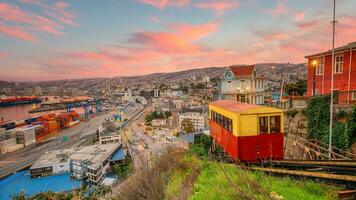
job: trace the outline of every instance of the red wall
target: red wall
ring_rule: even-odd
[[[209,120],[210,124],[211,135],[214,140],[230,155],[232,159],[237,160],[238,158],[238,146],[237,137],[216,123],[211,120]]]
[[[316,90],[319,90],[319,94],[329,94],[331,90],[331,78],[332,58],[331,54],[326,56],[325,55],[324,75],[315,75],[316,85]],[[348,90],[349,71],[350,61],[350,51],[345,51],[347,52],[340,53],[344,55],[343,70],[343,74],[334,74],[334,89],[340,92],[347,92]],[[350,81],[350,90],[356,90],[356,51],[353,49],[352,56],[352,61]],[[309,58],[308,63],[308,90],[307,95],[312,96],[313,85],[314,73],[314,68],[310,67],[313,60],[318,57],[312,57],[314,58]],[[339,103],[346,103],[347,95],[339,95]],[[324,92],[322,92],[322,83],[324,77]],[[340,55],[337,52],[336,55]]]
[[[284,159],[284,148],[283,144],[284,138],[283,133],[264,134],[260,135],[251,136],[237,137],[216,123],[210,120],[211,134],[212,138],[230,155],[232,159],[237,160],[250,162],[254,162],[262,160],[279,159]]]

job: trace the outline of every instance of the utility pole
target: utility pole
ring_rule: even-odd
[[[335,61],[335,26],[337,22],[335,18],[336,0],[333,0],[333,19],[332,23],[333,27],[332,40],[332,61],[331,80],[331,89],[330,108],[330,114],[329,133],[329,150],[328,148],[329,154],[329,159],[331,159],[332,147],[332,140],[333,122],[333,96],[334,91],[333,86],[334,78],[333,73],[334,75]]]

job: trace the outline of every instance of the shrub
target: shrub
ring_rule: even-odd
[[[293,110],[288,110],[286,113],[287,117],[288,117],[292,119],[299,113],[299,111],[295,109],[291,109]]]
[[[330,95],[324,95],[322,96],[316,96],[309,99],[307,108],[305,109],[308,122],[308,138],[312,139],[316,139],[325,143],[328,143],[329,139],[329,125],[330,113],[329,109],[330,103]],[[332,140],[333,146],[344,150],[350,147],[356,138],[356,105],[350,115],[343,111],[338,112],[340,113],[335,113],[335,118],[338,119],[342,118],[343,120],[334,122],[333,127],[333,136]]]

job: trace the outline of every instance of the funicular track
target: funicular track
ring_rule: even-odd
[[[293,142],[293,151],[297,148],[303,152],[302,155],[297,156],[293,156],[293,159],[275,160],[262,161],[255,163],[244,163],[241,165],[244,169],[260,171],[276,174],[282,174],[295,176],[308,177],[332,181],[346,185],[351,188],[356,189],[356,155],[340,149],[334,148],[329,157],[328,149],[326,144],[316,140],[297,140]]]

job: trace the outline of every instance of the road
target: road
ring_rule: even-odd
[[[113,113],[105,112],[107,113],[102,113],[94,118],[92,118],[88,121],[82,122],[76,126],[69,129],[62,130],[57,136],[50,140],[43,142],[40,144],[35,144],[24,148],[24,149],[11,153],[5,154],[0,157],[0,178],[19,170],[28,167],[42,155],[46,152],[56,150],[63,148],[69,148],[81,141],[86,139],[95,137],[95,132],[105,119],[111,117]],[[130,107],[127,109],[125,118],[129,119],[139,112],[142,106],[136,107]],[[68,141],[62,142],[62,136],[66,136],[69,138]],[[119,125],[123,123],[120,121]]]
[[[162,131],[162,135],[158,137],[153,137],[144,133],[145,125],[144,127],[145,117],[151,110],[150,103],[143,111],[142,113],[132,120],[132,121],[126,128],[124,132],[123,141],[132,157],[134,168],[133,174],[144,167],[150,166],[153,158],[160,155],[168,146],[176,146],[180,149],[182,147],[180,141],[178,140],[171,142],[166,141],[165,135],[172,135],[174,128],[169,130]],[[112,196],[115,197],[120,193],[120,189],[134,176],[130,176],[112,187]]]

